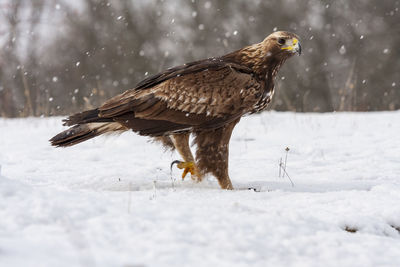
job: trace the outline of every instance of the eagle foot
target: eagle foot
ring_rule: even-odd
[[[171,171],[174,164],[176,164],[179,169],[183,169],[182,178],[183,181],[185,177],[190,171],[192,179],[196,176],[196,170],[194,162],[185,162],[177,160],[176,160],[171,163]]]

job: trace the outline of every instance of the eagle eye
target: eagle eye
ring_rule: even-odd
[[[280,45],[284,45],[286,41],[284,38],[280,38],[279,37],[278,42]]]

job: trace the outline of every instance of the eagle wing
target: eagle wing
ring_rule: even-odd
[[[126,127],[145,135],[161,135],[173,132],[185,131],[189,129],[211,129],[220,127],[250,111],[257,102],[262,94],[264,84],[256,79],[249,68],[232,62],[225,62],[219,59],[208,59],[203,61],[199,61],[174,68],[153,76],[139,83],[137,87],[127,91],[109,100],[99,108],[99,117],[106,118],[112,118]]]

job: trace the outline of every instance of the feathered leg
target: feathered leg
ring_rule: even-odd
[[[158,142],[162,144],[164,149],[173,151],[175,148],[175,147],[170,137],[171,136],[156,136],[158,137],[153,137],[153,141],[156,142]]]
[[[192,179],[196,179],[197,181],[201,181],[202,178],[198,171],[194,161],[194,158],[190,149],[189,143],[189,139],[190,133],[184,133],[180,134],[175,134],[170,136],[171,139],[175,147],[178,152],[182,157],[184,161],[184,162],[179,161],[175,161],[171,164],[177,163],[178,168],[183,169],[184,169],[184,171],[182,175],[182,179],[185,179],[184,178],[188,172],[190,172],[192,176],[191,175]]]
[[[240,121],[238,119],[220,128],[214,130],[202,131],[196,132],[195,143],[197,144],[196,159],[196,163],[201,175],[208,173],[212,173],[217,179],[222,189],[233,189],[233,187],[228,173],[229,143],[233,128]]]

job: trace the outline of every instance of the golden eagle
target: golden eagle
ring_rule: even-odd
[[[112,98],[99,107],[73,115],[64,120],[64,125],[72,127],[54,136],[50,141],[53,146],[64,147],[74,145],[105,133],[132,130],[140,135],[149,136],[178,151],[184,160],[178,162],[178,167],[184,170],[182,178],[189,172],[194,180],[201,181],[205,174],[210,173],[214,175],[223,189],[234,189],[228,174],[228,159],[229,141],[233,129],[243,115],[258,112],[266,108],[274,93],[274,81],[278,71],[286,59],[297,53],[302,54],[298,36],[290,32],[280,31],[271,34],[261,42],[241,49],[223,56],[193,62],[172,68],[143,80],[134,88]],[[196,158],[192,155],[189,144],[190,133],[194,136],[194,143],[197,147]]]

